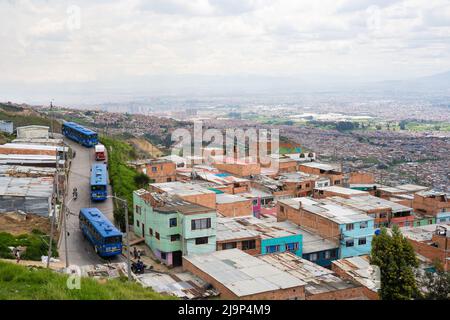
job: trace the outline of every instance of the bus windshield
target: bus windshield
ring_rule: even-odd
[[[114,236],[112,237],[108,237],[104,239],[105,244],[109,244],[120,243],[122,242],[122,237],[120,236]]]
[[[91,190],[94,191],[103,191],[105,190],[105,186],[103,185],[93,185],[92,187],[91,185]]]

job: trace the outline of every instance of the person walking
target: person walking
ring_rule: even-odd
[[[20,252],[17,248],[16,253],[16,260],[18,264],[20,261]]]
[[[138,257],[138,253],[136,247],[133,247],[133,255],[136,260]]]

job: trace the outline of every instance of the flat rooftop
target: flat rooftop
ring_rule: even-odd
[[[345,195],[352,196],[361,196],[368,195],[369,193],[365,191],[357,190],[343,187],[335,186],[329,186],[325,187],[319,187],[314,189],[324,191],[331,192]]]
[[[224,204],[242,202],[249,201],[249,199],[241,196],[223,193],[221,194],[217,194],[216,197],[216,203],[219,204]]]
[[[348,275],[357,282],[371,290],[377,292],[381,288],[381,284],[377,277],[375,269],[372,266],[369,261],[369,257],[366,255],[360,256],[343,259],[336,260],[331,263],[335,265],[346,272],[347,276]]]
[[[179,196],[166,193],[150,192],[144,189],[135,190],[134,193],[152,206],[153,210],[162,213],[173,213],[177,212],[185,215],[189,215],[206,213],[215,212],[215,210],[207,207],[192,203],[188,201],[184,200]],[[155,205],[151,205],[150,200],[152,197],[155,202]]]
[[[417,192],[426,190],[430,189],[429,187],[412,184],[405,184],[401,185],[395,186],[395,188],[403,190],[409,192]]]
[[[260,233],[256,231],[251,230],[243,225],[232,218],[226,218],[218,217],[217,220],[217,224],[216,228],[217,232],[216,239],[217,242],[244,239],[249,239],[259,237]]]
[[[359,287],[355,283],[341,279],[335,275],[333,271],[322,267],[305,259],[303,259],[289,252],[284,253],[264,255],[256,257],[259,259],[266,262],[272,266],[291,275],[301,281],[306,283],[305,290],[306,295],[313,295]]]
[[[54,180],[53,177],[35,177],[37,178],[13,177],[5,176],[0,178],[0,196],[11,197],[44,198],[48,198],[52,197],[53,193],[53,184]]]
[[[340,172],[340,166],[338,165],[328,164],[317,162],[308,162],[306,163],[301,163],[300,166],[304,166],[312,168],[314,168],[326,171],[336,171]]]
[[[174,182],[156,183],[149,184],[150,186],[171,194],[175,194],[181,196],[186,196],[204,194],[215,194],[215,192],[199,185],[187,182],[175,181]]]
[[[339,247],[336,243],[321,236],[317,234],[299,226],[292,222],[286,220],[286,221],[279,222],[275,221],[267,222],[266,223],[271,226],[275,226],[302,235],[302,247],[303,245],[302,253],[306,254],[334,249],[336,249]]]
[[[188,272],[184,272],[173,274],[157,273],[153,272],[151,273],[146,273],[141,275],[137,275],[138,281],[145,287],[151,287],[156,292],[170,295],[185,299],[194,299],[205,298],[218,295],[219,293],[214,289],[205,289],[209,286],[205,281],[194,275]]]
[[[368,216],[368,215],[356,210],[338,204],[326,199],[317,200],[307,197],[301,197],[297,198],[283,199],[277,201],[283,204],[287,205],[297,210],[301,207],[302,209],[311,213],[319,215],[334,222],[338,224],[345,224],[359,222],[363,221],[374,220],[374,218]]]
[[[402,233],[406,238],[420,242],[427,242],[432,240],[432,237],[436,230],[437,226],[443,227],[447,229],[447,236],[450,236],[450,225],[440,224],[432,224],[428,225],[415,227],[401,227],[400,230]]]
[[[370,212],[375,210],[386,209],[390,209],[394,213],[401,212],[412,211],[412,208],[387,200],[377,197],[370,195],[366,196],[361,196],[349,198],[344,198],[336,196],[331,197],[327,198],[328,200],[366,212]]]
[[[238,297],[243,297],[273,291],[298,287],[305,286],[305,282],[290,274],[273,266],[269,263],[263,260],[252,256],[238,249],[230,249],[204,254],[200,254],[184,256],[183,258],[191,263],[196,267],[220,283],[232,292]]]

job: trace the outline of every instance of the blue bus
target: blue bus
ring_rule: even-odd
[[[108,183],[107,181],[108,177],[107,168],[105,164],[95,164],[91,166],[90,188],[90,193],[92,201],[101,201],[107,199],[107,187]]]
[[[92,147],[98,143],[98,135],[97,133],[78,124],[73,122],[64,122],[62,126],[62,133],[67,137],[75,141],[84,146],[88,147]]]
[[[104,215],[98,208],[82,208],[79,213],[79,225],[84,235],[92,244],[96,253],[102,257],[108,257],[120,254],[122,253],[122,234]]]

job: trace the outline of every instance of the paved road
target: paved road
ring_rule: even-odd
[[[103,263],[106,261],[96,254],[92,246],[84,237],[79,227],[78,214],[81,208],[90,207],[96,207],[100,210],[113,222],[113,205],[111,197],[102,202],[92,202],[90,198],[89,185],[91,164],[95,163],[95,155],[94,148],[86,148],[66,138],[65,141],[76,153],[76,157],[73,159],[69,176],[68,193],[66,200],[66,204],[71,213],[67,218],[67,228],[69,235],[67,238],[68,242],[69,264],[82,266],[83,265]],[[59,247],[60,258],[62,262],[65,262],[64,232],[62,232]],[[72,200],[72,191],[75,186],[78,190],[78,199]],[[110,262],[117,262],[122,260],[122,256],[111,258]],[[111,187],[108,185],[108,191],[111,195]]]

